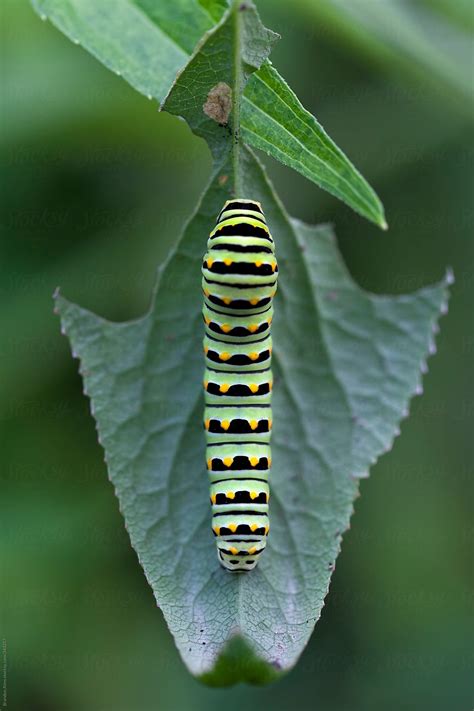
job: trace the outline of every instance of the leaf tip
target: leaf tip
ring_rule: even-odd
[[[262,685],[270,683],[281,677],[287,671],[278,659],[270,661],[264,659],[257,654],[247,639],[239,635],[235,635],[226,644],[219,654],[212,669],[198,676],[198,680],[209,686],[216,687],[227,687],[243,682],[254,685]]]

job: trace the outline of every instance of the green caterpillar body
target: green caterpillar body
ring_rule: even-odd
[[[255,567],[264,548],[269,530],[268,506],[269,494],[268,476],[271,464],[270,440],[272,424],[271,397],[272,384],[271,361],[272,345],[270,333],[273,312],[272,299],[275,294],[278,270],[273,243],[260,203],[245,198],[226,202],[217,219],[217,225],[210,235],[202,267],[204,300],[203,313],[205,325],[204,349],[206,370],[204,379],[205,399],[204,425],[206,432],[206,454],[212,509],[212,529],[216,537],[218,558],[223,567],[232,572],[250,571]]]

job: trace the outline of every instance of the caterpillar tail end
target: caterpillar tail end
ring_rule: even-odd
[[[237,560],[231,555],[222,552],[217,544],[217,557],[222,567],[226,570],[232,573],[238,573],[247,572],[254,569],[257,565],[259,556],[253,556],[253,558],[245,557]]]

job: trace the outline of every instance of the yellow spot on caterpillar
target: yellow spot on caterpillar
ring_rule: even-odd
[[[272,272],[275,272],[277,264],[275,263],[274,263],[270,266],[272,266]]]
[[[229,360],[231,358],[231,354],[227,352],[223,352],[219,354],[219,359],[225,361]]]
[[[210,419],[206,419],[204,425],[205,423],[205,429],[208,430],[210,425]]]
[[[233,462],[233,457],[226,457],[222,460],[225,466],[230,468],[232,466]]]
[[[253,532],[258,529],[258,524],[254,523],[250,525],[250,528],[252,532]]]
[[[233,547],[229,548],[229,549],[232,555],[236,555],[238,553],[238,549],[234,547]]]
[[[211,319],[209,318],[205,318],[205,322],[207,326],[208,325],[211,323]]]
[[[251,324],[248,326],[248,330],[252,333],[254,333],[258,328],[258,324]]]
[[[233,300],[227,297],[226,297],[221,300],[225,303],[223,304],[229,305],[231,302]]]
[[[203,385],[205,390],[207,390],[208,385],[208,381],[206,379],[204,382],[203,380]]]
[[[273,381],[270,381],[268,385],[269,385],[269,391],[272,391],[273,385]]]
[[[222,383],[219,388],[220,392],[225,393],[229,390],[230,386],[230,385],[226,383]]]
[[[213,530],[217,536],[218,534],[219,536],[220,531],[220,527],[219,526],[215,526],[214,528],[213,526]]]
[[[271,356],[273,348],[272,347],[269,347],[268,351],[269,349],[269,353]]]
[[[264,527],[265,536],[266,535],[268,535],[268,533],[270,529],[270,528],[268,525]]]
[[[209,347],[205,346],[204,345],[204,349],[203,349],[205,354],[207,355],[208,351],[209,351]]]
[[[208,470],[212,471],[212,458],[209,458],[207,461],[207,466]]]
[[[204,289],[203,292],[206,297],[209,297],[210,293],[208,289]]]
[[[271,466],[272,460],[271,458],[268,458],[268,468],[272,467]]]
[[[272,427],[272,421],[270,418],[268,421],[268,429],[270,430]]]
[[[226,526],[231,532],[235,532],[237,529],[237,525],[233,523],[231,523]]]
[[[252,491],[250,492],[248,493],[250,493],[250,497],[252,500],[258,497],[258,492]]]
[[[256,553],[257,548],[254,546],[252,546],[252,547],[248,549],[248,554],[250,554],[251,555]]]
[[[226,497],[229,499],[234,499],[235,497],[235,492],[231,491],[230,491],[226,493]]]
[[[229,258],[225,258],[223,261],[226,266],[230,266],[232,264],[233,260]]]
[[[207,268],[211,269],[213,262],[214,264],[214,260],[212,259],[208,259],[206,264]]]
[[[250,457],[249,459],[251,466],[255,467],[259,462],[259,458],[257,457]]]
[[[267,320],[268,325],[271,325],[272,321],[272,318],[271,317],[268,319]]]
[[[262,261],[260,260],[256,260],[258,261],[254,261],[256,262],[254,263],[257,268],[258,268],[262,265]]]
[[[249,422],[251,429],[253,430],[257,429],[258,425],[258,421],[254,420],[253,420]]]
[[[231,329],[231,325],[227,324],[223,324],[220,326],[221,330],[225,333],[228,333]]]
[[[212,505],[213,504],[217,503],[216,502],[216,494],[214,494],[216,493],[212,494],[210,498],[211,498]]]
[[[257,352],[252,352],[248,354],[248,357],[253,361],[257,360],[259,357],[259,353]]]
[[[259,385],[255,384],[251,384],[248,386],[252,393],[256,393],[258,391],[259,387]]]
[[[222,420],[224,421],[221,421],[221,428],[225,430],[228,430],[230,426],[230,421],[226,420]]]
[[[250,299],[250,304],[253,305],[257,305],[259,301],[259,299],[257,299],[253,298],[255,299]]]
[[[270,295],[272,299],[274,297],[276,293],[276,289],[275,289]]]

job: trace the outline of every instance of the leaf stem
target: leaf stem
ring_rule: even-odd
[[[235,197],[242,197],[241,192],[240,150],[240,108],[243,89],[243,82],[241,58],[241,0],[234,0],[234,6],[233,10],[234,14],[235,30],[234,57],[234,77],[232,99],[232,139],[233,143],[232,150],[233,181]]]

